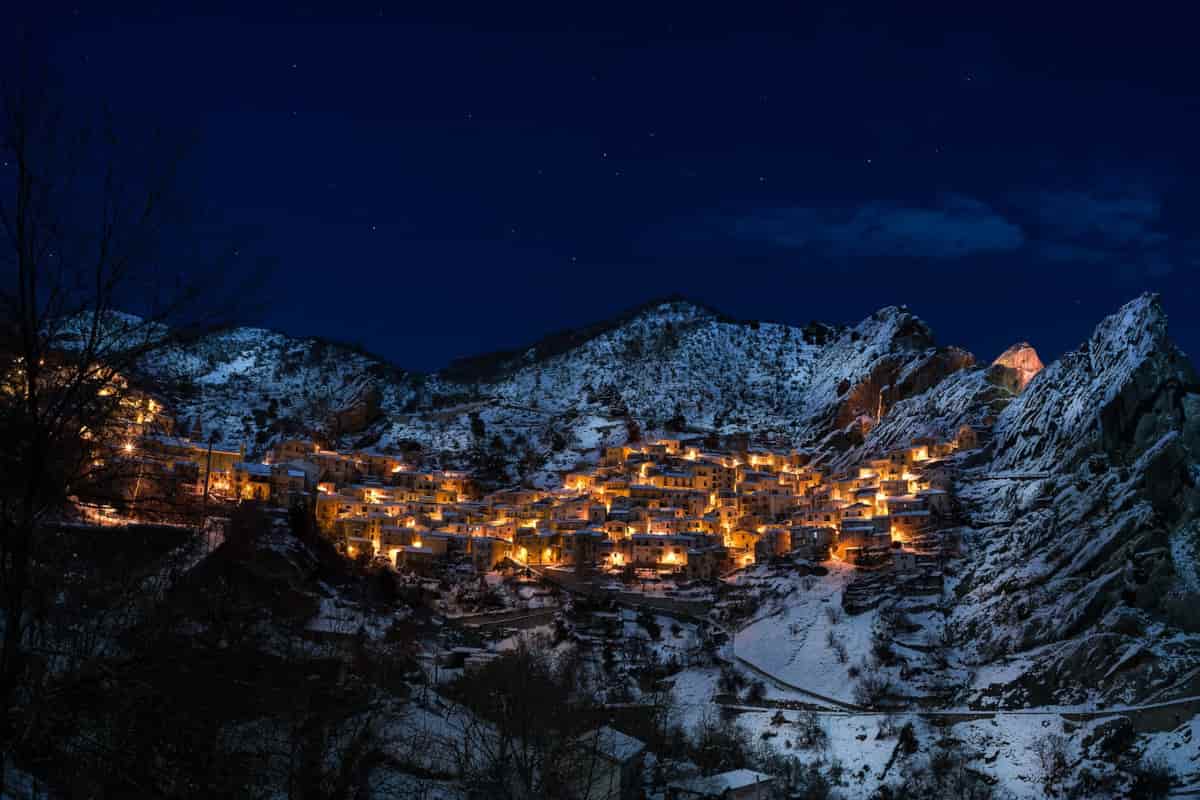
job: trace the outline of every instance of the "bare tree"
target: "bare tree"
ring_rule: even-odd
[[[206,271],[190,276],[162,269],[162,249],[180,210],[171,199],[180,152],[165,147],[163,137],[140,149],[118,136],[111,115],[100,114],[96,125],[76,125],[56,98],[48,72],[31,66],[36,60],[26,57],[3,88],[0,113],[0,149],[7,166],[0,180],[0,227],[4,280],[0,287],[0,440],[0,600],[4,604],[0,656],[0,787],[3,793],[3,764],[14,743],[13,708],[29,670],[28,636],[31,610],[57,574],[45,561],[47,530],[71,511],[73,498],[101,480],[113,480],[114,442],[129,427],[137,396],[128,379],[145,357],[220,322],[207,308],[226,313],[231,306],[202,299],[223,286],[215,277],[232,250],[212,259]]]

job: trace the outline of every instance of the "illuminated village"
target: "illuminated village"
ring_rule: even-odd
[[[764,9],[497,5],[392,5],[242,9],[14,3],[0,105],[0,224],[5,252],[0,304],[0,800],[213,800],[1200,800],[1200,327],[1192,149],[1200,114],[1185,58],[1196,50],[1188,17],[1039,8],[1033,21],[962,3],[924,15],[900,4],[770,4]]]
[[[667,433],[690,425],[650,426],[646,437],[619,423],[524,484],[510,485],[479,456],[507,446],[497,433],[483,450],[423,448],[393,437],[396,450],[333,447],[334,438],[276,435],[223,439],[209,417],[174,418],[174,401],[111,374],[95,394],[107,413],[81,434],[84,479],[71,483],[72,517],[59,528],[73,552],[84,543],[131,541],[139,551],[173,545],[154,574],[173,587],[171,600],[216,631],[196,647],[219,653],[238,636],[258,636],[271,653],[254,669],[273,676],[281,646],[301,655],[304,681],[324,664],[345,664],[351,681],[385,680],[396,686],[396,724],[384,733],[401,781],[489,788],[508,755],[484,756],[514,708],[534,715],[545,765],[516,796],[594,798],[784,797],[791,787],[824,785],[849,798],[972,796],[959,790],[1000,781],[1037,790],[1065,782],[1057,753],[1070,746],[1041,732],[1068,723],[1099,732],[1114,713],[1065,694],[1065,709],[1034,695],[1000,696],[1011,645],[992,630],[1021,631],[1035,606],[1006,600],[1009,571],[991,573],[981,553],[1021,552],[1020,538],[1037,519],[1056,531],[1064,507],[1103,509],[1110,483],[1053,480],[1054,468],[1023,454],[1002,460],[1017,438],[995,416],[1020,405],[1043,370],[1032,348],[1022,344],[987,367],[962,369],[941,383],[973,406],[969,415],[930,420],[920,404],[897,405],[892,417],[859,414],[837,430],[843,448],[792,449],[775,433]],[[1164,551],[1139,542],[1114,572],[1123,613],[1158,596],[1153,574]],[[1130,783],[1168,774],[1136,753],[1125,760]],[[969,591],[973,602],[999,605],[987,623],[955,609]],[[1138,720],[1194,702],[1187,696],[1133,710]],[[890,781],[921,788],[907,796],[876,793]],[[527,699],[552,690],[568,700],[543,708]],[[571,766],[584,756],[602,767],[584,776]],[[988,753],[1009,742],[1020,748],[989,761]],[[270,619],[256,631],[242,623]]]
[[[157,402],[144,399],[137,415],[138,427],[122,445],[120,457],[150,465],[141,478],[169,476],[185,488],[173,492],[203,495],[204,503],[254,502],[285,509],[301,504],[312,511],[318,528],[350,558],[383,559],[396,568],[426,573],[448,563],[468,561],[481,573],[505,564],[539,571],[568,568],[577,575],[713,580],[753,564],[793,556],[817,562],[832,559],[864,568],[913,572],[935,568],[954,545],[949,532],[953,522],[952,465],[945,457],[977,445],[979,432],[965,425],[951,442],[920,440],[859,464],[836,471],[813,463],[805,454],[750,447],[745,437],[664,438],[603,448],[596,465],[568,472],[557,490],[512,487],[484,493],[467,471],[421,469],[390,454],[370,451],[338,452],[321,448],[311,440],[291,439],[274,445],[261,463],[247,460],[243,452],[148,430],[171,428]]]

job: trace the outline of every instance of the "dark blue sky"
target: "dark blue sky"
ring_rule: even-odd
[[[1016,339],[1029,339],[1048,359],[1077,344],[1101,317],[1146,288],[1162,292],[1176,338],[1191,354],[1200,351],[1200,319],[1193,313],[1200,266],[1197,189],[1200,109],[1191,21],[1136,13],[1082,15],[1044,5],[1035,16],[978,14],[966,3],[918,12],[891,7],[752,16],[725,4],[715,13],[594,6],[589,17],[494,3],[489,10],[432,5],[426,12],[343,4],[178,13],[171,5],[119,12],[43,7],[30,22],[73,93],[109,99],[125,119],[199,134],[186,176],[200,204],[248,239],[244,256],[274,263],[261,325],[355,341],[411,369],[432,370],[454,357],[525,343],[549,331],[594,321],[655,296],[681,292],[741,318],[854,322],[882,305],[906,303],[932,324],[940,339],[991,358]]]

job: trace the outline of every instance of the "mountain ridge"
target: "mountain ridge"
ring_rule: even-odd
[[[471,469],[490,485],[560,486],[562,473],[595,459],[602,447],[658,435],[755,434],[778,446],[799,449],[837,471],[923,437],[951,440],[967,425],[980,442],[954,458],[965,561],[947,583],[948,629],[960,655],[960,699],[973,705],[1076,702],[1089,690],[1112,702],[1140,701],[1171,689],[1173,677],[1200,668],[1200,622],[1191,610],[1199,601],[1200,387],[1189,359],[1171,342],[1160,298],[1144,293],[1105,318],[1079,347],[1040,369],[1037,353],[1020,341],[992,362],[979,363],[966,350],[937,344],[931,327],[905,307],[887,306],[852,326],[823,326],[820,339],[785,324],[730,322],[692,304],[670,301],[646,309],[566,350],[530,360],[489,380],[464,382],[391,370],[374,359],[324,343],[244,328],[220,332],[158,354],[143,364],[144,376],[163,390],[183,421],[202,435],[218,430],[228,445],[246,441],[252,454],[286,437],[316,436],[333,447],[390,451],[427,466]]]

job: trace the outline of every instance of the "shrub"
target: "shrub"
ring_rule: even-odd
[[[766,691],[765,684],[760,680],[754,680],[749,685],[746,692],[746,701],[752,703],[760,703],[765,699]]]
[[[1082,767],[1076,774],[1074,783],[1067,788],[1064,794],[1068,800],[1093,800],[1093,798],[1119,796],[1117,789],[1118,778],[1114,772],[1106,772],[1098,775],[1086,767]]]
[[[1049,792],[1065,778],[1069,772],[1067,741],[1062,735],[1050,733],[1033,740],[1032,748],[1039,777],[1044,788]]]
[[[854,688],[854,698],[856,704],[869,708],[877,705],[892,693],[893,687],[889,677],[875,670],[868,670],[861,674]]]
[[[824,749],[828,742],[828,735],[816,711],[808,710],[801,712],[796,724],[796,746],[801,748],[814,749]]]
[[[841,640],[835,633],[833,629],[827,630],[827,644],[834,653],[839,663],[846,663],[848,659],[848,653],[844,644]]]
[[[832,786],[830,780],[821,770],[818,762],[813,762],[800,769],[791,797],[795,800],[829,800],[832,796]]]
[[[890,637],[882,631],[877,630],[872,633],[872,653],[877,663],[881,665],[890,665],[895,662],[896,658]]]
[[[658,623],[653,614],[644,608],[639,613],[637,619],[637,624],[646,630],[652,640],[657,641],[661,638],[661,627]]]
[[[718,687],[721,692],[725,694],[736,695],[745,682],[744,677],[732,667],[726,666],[722,668],[720,676],[718,680]]]
[[[745,730],[741,726],[720,721],[706,716],[700,722],[693,734],[689,755],[690,760],[703,770],[706,774],[749,767],[751,763],[751,746]]]
[[[1131,796],[1151,800],[1157,800],[1167,797],[1175,778],[1173,771],[1164,759],[1156,758],[1144,758],[1136,764],[1132,771]]]
[[[1137,736],[1129,719],[1124,717],[1118,717],[1110,723],[1107,723],[1100,728],[1104,731],[1100,747],[1101,751],[1106,758],[1114,760],[1129,753],[1136,742]]]

